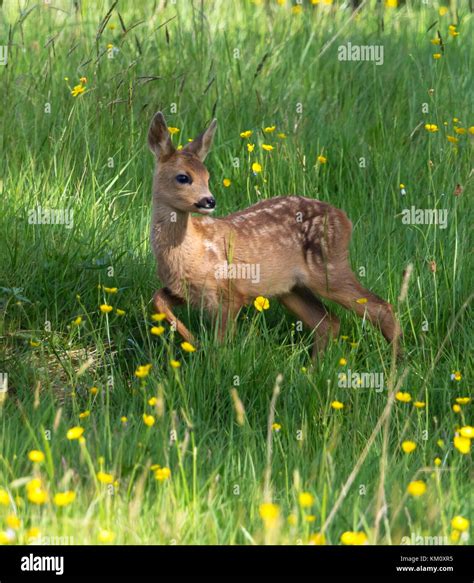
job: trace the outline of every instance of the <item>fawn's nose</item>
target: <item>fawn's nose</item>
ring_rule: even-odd
[[[214,209],[216,205],[216,201],[214,197],[210,196],[211,197],[205,197],[200,200],[196,205],[198,208],[207,209]]]

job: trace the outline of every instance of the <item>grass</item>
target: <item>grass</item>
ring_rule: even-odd
[[[468,538],[450,523],[457,515],[473,520],[472,459],[452,445],[456,430],[473,422],[471,402],[453,410],[456,397],[471,397],[472,353],[469,307],[472,277],[468,192],[472,186],[472,133],[456,134],[454,127],[472,127],[472,14],[460,3],[458,14],[439,15],[436,7],[410,2],[381,14],[372,0],[351,20],[350,10],[304,3],[301,15],[275,2],[180,2],[157,9],[119,0],[106,18],[111,3],[83,1],[77,12],[69,2],[56,2],[56,8],[28,2],[6,3],[0,8],[1,44],[9,44],[8,67],[1,67],[2,141],[0,214],[2,371],[9,379],[0,407],[0,542],[25,542],[38,535],[67,543],[184,544],[295,544],[322,541],[336,545],[345,531],[365,532],[369,543],[398,544],[406,537],[442,537],[464,545]],[[151,114],[160,108],[179,131],[172,139],[183,144],[216,115],[219,131],[207,163],[220,216],[263,199],[289,192],[323,200],[344,209],[355,224],[350,259],[363,284],[394,304],[404,331],[405,360],[393,369],[390,347],[365,323],[334,305],[342,327],[319,366],[310,366],[311,337],[270,297],[270,309],[260,314],[251,306],[240,315],[237,336],[220,347],[207,316],[183,307],[179,314],[200,339],[199,351],[187,354],[169,328],[162,337],[151,336],[150,299],[159,285],[148,239],[153,161],[145,142]],[[347,43],[384,46],[384,63],[338,61],[337,46]],[[448,210],[447,227],[402,224],[402,210],[411,207]],[[338,387],[339,372],[384,373],[386,391]],[[29,224],[28,216],[36,207],[73,210],[74,226]],[[409,263],[414,267],[405,301],[399,302],[402,274]],[[409,482],[424,480],[427,493],[417,498],[406,493]],[[76,493],[73,502],[58,508],[53,497],[64,490]],[[431,56],[441,48],[430,43],[439,29],[445,51],[438,61]],[[76,425],[84,428],[83,440],[68,440],[67,431]],[[168,479],[155,479],[154,463],[171,470]],[[32,449],[45,453],[44,462],[32,463],[27,457]],[[70,91],[84,76],[86,91],[74,98]],[[400,447],[403,440],[415,441],[417,450],[406,455]],[[153,364],[148,377],[135,377],[138,365]],[[410,393],[412,402],[392,401],[397,390]],[[459,37],[449,36],[448,25],[458,21]],[[300,493],[311,493],[309,508],[299,503]],[[96,478],[100,470],[112,476],[105,485]],[[257,160],[264,170],[255,176],[249,166]],[[143,413],[156,417],[153,427],[145,426]],[[107,315],[98,309],[105,301],[115,308]],[[243,130],[254,130],[250,141],[239,137]],[[265,152],[260,144],[272,143],[277,151]],[[273,125],[277,131],[265,135],[260,128]],[[335,399],[345,405],[340,411],[330,407]],[[104,293],[103,286],[119,288],[116,294]],[[439,126],[433,134],[424,128],[426,123]],[[247,153],[246,142],[256,143],[254,153]],[[452,371],[461,371],[461,381],[451,379]],[[180,360],[181,368],[171,368],[170,359]]]

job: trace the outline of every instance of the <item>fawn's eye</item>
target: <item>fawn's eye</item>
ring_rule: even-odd
[[[191,181],[190,177],[184,174],[178,174],[176,177],[177,182],[181,184],[190,184],[191,182]]]

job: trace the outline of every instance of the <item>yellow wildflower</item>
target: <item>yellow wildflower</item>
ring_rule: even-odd
[[[152,321],[156,322],[160,322],[166,319],[166,314],[164,313],[156,313],[151,316]]]
[[[463,436],[455,436],[453,441],[454,445],[458,451],[462,454],[467,454],[470,452],[471,444],[471,439],[468,438]]]
[[[461,412],[461,408],[459,404],[454,404],[452,408],[455,413],[459,413]]]
[[[252,134],[253,132],[251,130],[248,130],[241,132],[240,135],[241,138],[249,138]]]
[[[273,126],[268,126],[263,129],[264,132],[267,133],[271,133],[275,131],[276,127],[275,125]]]
[[[165,481],[171,478],[171,470],[167,467],[158,467],[154,472],[155,479],[158,481]]]
[[[460,435],[465,438],[472,439],[474,439],[474,427],[470,426],[463,426],[459,431]]]
[[[165,329],[163,326],[154,326],[150,329],[150,333],[157,336],[161,335],[164,333]]]
[[[451,525],[453,529],[463,532],[469,529],[470,523],[470,521],[462,516],[460,515],[456,515],[451,521]]]
[[[8,514],[6,518],[6,523],[8,527],[14,530],[16,530],[20,528],[21,524],[21,520],[14,514]]]
[[[279,432],[281,430],[281,426],[280,424],[275,422],[275,423],[272,424],[272,430],[276,432]]]
[[[307,508],[311,507],[314,503],[314,497],[311,493],[307,492],[301,492],[298,498],[299,504],[301,508]]]
[[[152,397],[148,400],[148,404],[151,406],[155,406],[158,402],[158,399],[156,397]]]
[[[274,147],[272,145],[266,144],[262,144],[262,149],[264,149],[266,151],[270,151],[274,150]]]
[[[112,294],[116,294],[118,292],[118,288],[116,287],[111,287],[111,288],[103,286],[103,291],[106,293]]]
[[[56,493],[53,500],[56,506],[61,507],[67,506],[72,503],[75,499],[76,497],[76,493],[72,491],[68,490],[68,491]]]
[[[437,457],[434,460],[434,462],[435,466],[439,467],[442,463],[442,462],[441,458]]]
[[[321,164],[326,164],[327,162],[327,157],[323,156],[324,155],[320,155],[317,157],[317,161]]]
[[[341,535],[340,540],[342,544],[347,545],[365,545],[368,539],[367,535],[363,532],[359,531],[360,532],[354,531],[346,531]]]
[[[247,149],[249,153],[253,152],[255,147],[255,145],[253,144],[248,143],[247,145]]]
[[[99,532],[98,536],[98,540],[99,542],[108,543],[113,542],[115,538],[115,533],[112,531],[105,529],[101,529]]]
[[[152,367],[152,364],[149,364],[145,365],[139,365],[135,372],[135,376],[139,378],[144,378],[148,376]]]
[[[336,410],[340,410],[344,408],[344,404],[341,402],[336,400],[331,403],[331,407]]]
[[[223,181],[223,186],[227,188],[228,187],[231,185],[231,180],[227,178],[224,178]]]
[[[315,533],[310,536],[308,543],[309,545],[320,546],[324,545],[326,544],[326,540],[324,534],[320,533]]]
[[[414,401],[413,404],[415,407],[420,409],[425,408],[426,404],[425,402],[419,401]]]
[[[260,173],[262,171],[262,167],[259,163],[255,162],[252,165],[252,170],[256,175],[256,173]]]
[[[411,396],[408,392],[404,392],[398,391],[395,396],[396,400],[400,401],[401,402],[405,402],[407,403],[411,401]]]
[[[10,503],[10,498],[7,491],[3,489],[0,489],[0,505],[8,506]]]
[[[277,522],[280,515],[280,510],[278,505],[273,503],[267,502],[269,503],[262,503],[259,508],[259,514],[264,523],[266,527],[274,526]]]
[[[181,343],[181,348],[185,351],[191,353],[196,351],[196,348],[190,343],[186,341]]]
[[[461,127],[456,127],[455,125],[454,130],[455,132],[460,135],[464,135],[468,132],[467,131],[466,129]]]
[[[74,87],[71,91],[71,95],[74,97],[76,97],[84,92],[87,89],[81,84],[77,84],[79,85],[75,85]]]
[[[151,415],[143,414],[143,420],[146,426],[151,427],[155,424],[155,418]]]
[[[107,473],[100,471],[97,474],[97,478],[100,483],[105,484],[112,484],[114,481],[114,476],[108,473]]]
[[[441,53],[435,53],[434,55],[433,53],[433,57],[436,61],[437,60],[441,59],[442,55]],[[431,131],[437,131],[435,130],[428,130]]]
[[[82,318],[81,316],[77,316],[72,322],[73,325],[78,326],[82,323]]]
[[[170,360],[170,363],[171,367],[176,369],[180,367],[181,365],[181,363],[179,361],[175,360]]]
[[[262,296],[258,296],[254,301],[254,306],[257,311],[261,312],[270,308],[270,303],[268,299]]]
[[[438,10],[440,16],[443,16],[447,14],[449,9],[447,7],[443,6],[439,8],[439,12]]]
[[[411,453],[415,450],[417,446],[415,442],[411,441],[404,441],[403,443],[402,441],[401,447],[404,453],[410,454]]]
[[[103,313],[110,313],[113,309],[113,307],[109,305],[105,304],[101,304],[103,305],[100,305],[100,311]]]
[[[471,398],[467,397],[460,397],[456,398],[456,403],[458,403],[460,405],[465,405],[470,403],[471,402]]]
[[[84,432],[84,428],[83,428],[79,426],[74,426],[68,430],[66,435],[67,439],[71,440],[75,440],[80,438],[82,436]]]
[[[425,124],[425,126],[424,126],[427,131],[431,133],[437,132],[439,129],[437,125],[435,124]]]
[[[413,481],[408,484],[407,491],[411,496],[415,497],[419,497],[425,494],[427,488],[426,483],[421,480],[416,480],[418,481]]]
[[[179,133],[180,131],[180,129],[176,127],[168,127],[168,129],[169,133],[173,135]]]
[[[29,460],[35,463],[39,463],[44,461],[45,457],[44,453],[42,451],[38,450],[31,450],[28,454],[28,456]]]
[[[277,134],[277,137],[281,139],[286,139],[287,137],[285,133],[281,132]]]
[[[128,422],[128,418],[126,416],[122,416],[121,418],[121,422],[124,424],[126,424]]]
[[[116,314],[119,316],[124,316],[126,313],[126,311],[118,308],[116,308]]]
[[[84,419],[90,416],[90,411],[88,410],[85,411],[79,414],[79,418],[82,419]]]
[[[344,358],[340,358],[339,363],[339,365],[343,366],[347,365],[347,360]]]

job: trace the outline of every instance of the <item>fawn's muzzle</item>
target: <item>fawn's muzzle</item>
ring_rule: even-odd
[[[216,204],[216,202],[215,198],[211,196],[212,197],[205,197],[201,199],[198,203],[195,203],[195,206],[200,209],[210,210],[215,208]]]

